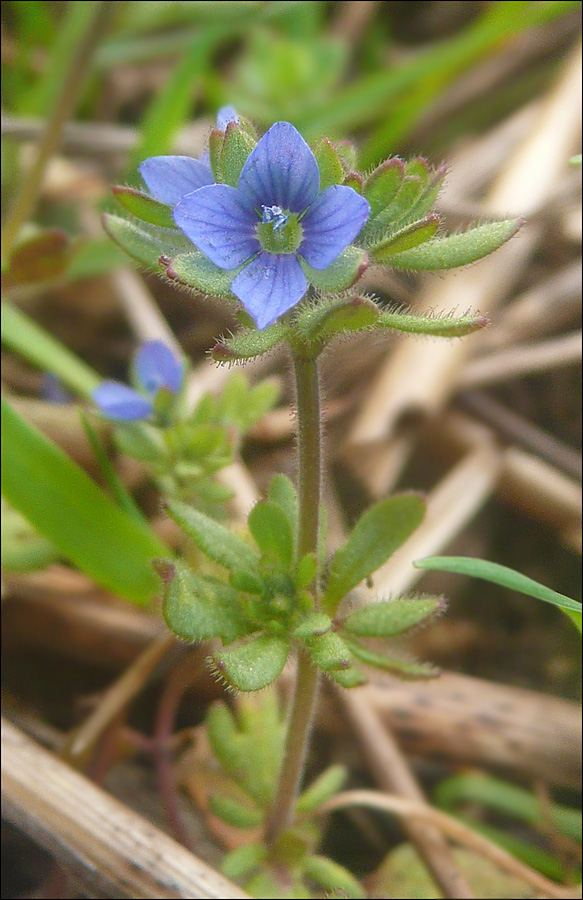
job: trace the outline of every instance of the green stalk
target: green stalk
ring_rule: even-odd
[[[298,426],[298,441],[299,523],[298,546],[299,559],[308,552],[317,554],[321,489],[321,425],[319,383],[317,359],[292,352],[295,376]],[[285,750],[273,805],[266,827],[265,837],[268,844],[274,844],[292,822],[296,800],[301,782],[318,692],[319,672],[306,651],[300,650],[298,654],[296,683],[288,725]],[[316,578],[315,591],[319,582]]]
[[[101,2],[87,3],[87,15],[85,31],[72,58],[64,79],[60,95],[49,117],[32,166],[25,174],[14,203],[7,217],[2,233],[2,251],[4,260],[9,260],[16,244],[22,228],[33,215],[43,181],[46,168],[48,162],[59,146],[64,125],[73,112],[95,49],[116,13],[119,6],[118,0],[101,0]]]

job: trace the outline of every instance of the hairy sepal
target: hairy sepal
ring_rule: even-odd
[[[436,271],[462,267],[483,258],[499,248],[517,233],[522,224],[521,218],[483,224],[464,232],[435,238],[420,246],[397,254],[391,257],[390,263],[391,267],[420,271]]]
[[[112,192],[119,204],[137,219],[143,222],[170,229],[177,230],[172,214],[171,207],[155,199],[146,193],[130,187],[114,186]]]

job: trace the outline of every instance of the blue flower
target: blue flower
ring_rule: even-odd
[[[211,169],[208,151],[205,151],[200,160],[183,156],[159,156],[146,159],[139,167],[139,171],[151,194],[155,199],[174,208],[184,195],[196,190],[201,187],[215,183]],[[217,128],[222,131],[226,130],[228,123],[240,121],[233,106],[225,106],[220,109],[217,115]]]
[[[132,421],[146,419],[153,413],[156,400],[161,391],[176,395],[182,385],[183,365],[163,342],[157,340],[144,343],[137,353],[134,360],[134,369],[137,381],[147,396],[121,383],[113,381],[105,381],[94,390],[92,396],[95,403],[105,416],[115,421]]]
[[[318,270],[325,270],[356,237],[367,220],[370,210],[368,202],[349,186],[334,185],[320,192],[319,168],[315,156],[297,130],[290,123],[278,122],[269,129],[246,160],[236,188],[222,184],[205,184],[178,199],[173,214],[176,224],[199,249],[218,267],[233,271],[231,290],[240,299],[259,329],[263,329],[300,301],[306,292],[308,283],[303,264]]]

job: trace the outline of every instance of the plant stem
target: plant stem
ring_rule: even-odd
[[[321,489],[321,424],[319,383],[317,359],[293,351],[298,425],[298,469],[299,503],[298,554],[300,560],[308,551],[317,554]],[[288,724],[285,750],[273,806],[266,827],[265,839],[268,844],[274,844],[292,821],[295,803],[302,778],[319,685],[319,672],[306,651],[300,650],[298,654],[295,690]],[[313,589],[317,592],[318,578]]]

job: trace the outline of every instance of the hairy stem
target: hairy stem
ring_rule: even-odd
[[[298,450],[299,518],[298,551],[299,558],[309,552],[317,554],[321,487],[321,426],[319,384],[317,360],[294,353],[293,358],[296,387],[298,430]],[[266,828],[266,842],[274,844],[292,821],[295,803],[301,782],[318,691],[319,673],[308,654],[301,649],[298,654],[295,690],[288,725],[285,750],[274,802]]]

